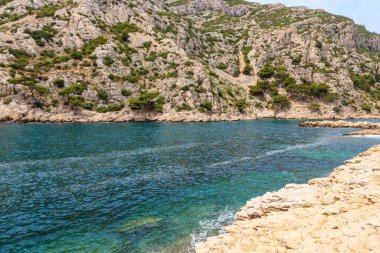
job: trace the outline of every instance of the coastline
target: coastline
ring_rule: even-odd
[[[209,122],[232,121],[237,121],[263,119],[292,119],[313,120],[332,119],[336,120],[347,119],[380,119],[380,113],[346,112],[339,114],[325,112],[323,113],[312,113],[307,108],[301,107],[296,107],[288,111],[277,112],[267,109],[251,111],[244,113],[237,113],[207,114],[198,112],[194,113],[193,111],[181,112],[147,113],[136,113],[132,111],[125,110],[118,112],[102,113],[98,113],[90,111],[59,111],[46,112],[39,109],[30,109],[26,107],[11,107],[0,105],[0,122],[5,122],[3,121],[22,123],[34,122],[49,123],[89,123],[112,122],[143,122],[147,121],[168,122]]]
[[[368,130],[363,130],[355,132],[347,133],[343,135],[347,136],[380,136],[380,129],[372,129]]]
[[[325,120],[323,121],[310,121],[299,123],[298,125],[302,127],[319,128],[356,128],[373,130],[380,129],[380,123],[360,122],[353,122],[338,120],[340,121],[331,121]]]
[[[251,199],[236,215],[236,220],[234,224],[225,228],[226,233],[215,237],[208,238],[206,242],[196,244],[196,253],[219,252],[367,252],[374,252],[380,248],[380,193],[380,144],[362,153],[338,167],[327,177],[312,179],[306,184],[290,184],[276,192],[268,193],[260,197]]]

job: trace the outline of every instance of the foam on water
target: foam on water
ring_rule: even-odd
[[[95,163],[100,160],[109,159],[115,161],[115,159],[131,156],[142,155],[152,153],[157,153],[167,151],[172,151],[178,149],[186,149],[195,147],[202,144],[198,143],[189,143],[189,144],[169,146],[166,147],[164,146],[152,148],[145,148],[133,150],[121,151],[116,151],[85,156],[77,157],[69,157],[53,159],[29,160],[14,162],[6,162],[0,163],[0,168],[7,168],[12,167],[13,169],[17,166],[22,167],[20,166],[31,165],[47,164],[56,165],[54,164],[60,165],[64,164],[67,165],[76,163],[89,161],[90,162]]]
[[[372,135],[368,134],[366,135],[357,135],[347,136],[345,137],[358,138],[367,138],[380,139],[380,135]]]
[[[235,159],[219,162],[208,165],[207,167],[215,167],[237,163],[238,163],[249,160],[255,160],[270,157],[279,154],[294,150],[308,148],[320,146],[326,143],[328,139],[324,139],[313,143],[303,144],[296,145],[287,147],[283,149],[280,149],[268,151],[261,155],[247,157],[247,156]]]
[[[227,207],[222,211],[221,211],[216,219],[207,219],[199,221],[199,229],[196,230],[191,233],[191,246],[189,250],[189,252],[194,252],[195,247],[196,243],[202,242],[206,241],[208,237],[213,235],[220,234],[224,233],[224,227],[233,223],[235,219],[235,213],[228,207]]]

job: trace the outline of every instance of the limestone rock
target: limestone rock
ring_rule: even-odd
[[[350,160],[335,170],[329,177],[310,180],[308,184],[300,185],[288,185],[276,192],[266,194],[248,201],[237,215],[237,219],[234,224],[225,228],[226,233],[215,237],[208,238],[207,241],[196,245],[196,253],[219,252],[352,252],[377,252],[380,245],[380,215],[378,211],[380,207],[380,145],[374,147]]]
[[[0,103],[4,109],[0,118],[21,121],[48,121],[60,120],[88,122],[113,120],[117,121],[138,119],[170,121],[200,121],[241,120],[271,117],[282,118],[334,119],[355,118],[380,118],[380,105],[376,96],[380,80],[379,65],[380,35],[368,32],[349,19],[319,10],[312,10],[305,7],[287,7],[281,4],[267,5],[241,1],[209,0],[160,0],[154,1],[138,0],[118,1],[84,0],[67,1],[61,0],[15,0],[4,2],[0,7]],[[154,99],[159,105],[137,108],[130,103],[147,95],[158,94]],[[326,84],[319,95],[318,89],[304,90],[313,83]],[[274,72],[265,78],[260,72],[269,64]],[[83,85],[84,91],[71,91],[72,94],[62,95],[77,84]],[[276,99],[288,99],[291,105],[276,105]],[[299,88],[303,94],[298,94],[296,85],[306,85]],[[264,88],[257,87],[264,82]]]

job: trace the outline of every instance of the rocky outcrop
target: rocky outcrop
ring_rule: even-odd
[[[244,15],[248,12],[249,8],[245,5],[241,5],[229,6],[225,1],[221,0],[194,0],[186,4],[177,6],[176,7],[172,7],[172,10],[179,13],[183,13],[194,14],[208,10],[209,11],[220,11],[233,16],[240,16]]]
[[[365,130],[354,132],[343,134],[346,136],[361,136],[365,135],[376,136],[380,135],[380,128],[378,129]]]
[[[363,30],[363,27],[361,26],[356,26],[356,32],[354,33],[354,37],[355,43],[357,48],[366,48],[370,50],[380,50],[380,37],[378,36],[371,36],[371,33],[365,31],[365,29],[364,28],[364,32],[359,30]]]
[[[305,122],[299,123],[299,126],[304,127],[327,128],[352,128],[373,129],[380,129],[380,123],[360,122],[337,121],[307,121],[309,122]]]
[[[12,103],[12,106],[0,104],[0,121],[20,122],[24,123],[31,122],[48,122],[52,123],[57,122],[79,122],[83,123],[104,122],[143,122],[148,121],[171,122],[207,122],[230,121],[253,120],[265,118],[290,119],[318,119],[322,116],[318,114],[311,114],[307,108],[296,110],[289,112],[283,112],[277,113],[268,109],[263,109],[244,114],[238,113],[206,114],[198,112],[194,112],[188,111],[172,113],[170,112],[166,113],[150,112],[142,113],[129,110],[124,110],[116,112],[100,113],[89,111],[83,111],[77,110],[75,111],[65,110],[49,112],[39,109],[31,109],[27,106]],[[341,118],[343,119],[347,117],[352,118],[360,118],[367,119],[370,117],[366,114],[348,114]],[[327,114],[322,117],[337,119],[337,116],[333,114]]]
[[[326,253],[333,252],[377,252],[380,247],[380,215],[378,211],[380,207],[380,146],[376,146],[338,167],[328,177],[310,180],[308,184],[288,185],[276,192],[269,193],[251,200],[246,204],[236,216],[237,220],[234,224],[225,228],[225,234],[210,238],[204,243],[196,244],[196,253],[247,252],[322,252]]]

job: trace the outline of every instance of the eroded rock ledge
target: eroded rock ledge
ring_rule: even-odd
[[[269,193],[251,200],[245,205],[237,215],[237,221],[232,225],[225,228],[226,233],[216,237],[211,237],[204,243],[196,244],[196,253],[213,252],[346,252],[378,252],[380,246],[380,144],[337,167],[329,177],[309,180],[308,184],[291,184],[276,192]]]
[[[327,128],[351,128],[372,129],[380,129],[380,123],[360,122],[337,121],[307,121],[309,122],[304,122],[299,124],[299,126],[304,127]]]
[[[92,111],[82,110],[71,111],[62,109],[49,112],[42,111],[41,109],[32,109],[25,105],[16,105],[8,106],[0,103],[0,121],[25,122],[48,122],[52,123],[69,122],[87,123],[100,122],[134,122],[149,121],[172,122],[204,122],[227,121],[252,120],[264,118],[291,119],[321,119],[322,115],[324,119],[336,119],[338,115],[332,114],[312,115],[306,107],[300,105],[294,106],[288,111],[276,112],[269,109],[265,109],[254,111],[250,111],[246,113],[234,112],[218,114],[212,113],[203,113],[191,111],[155,113],[151,112],[142,113],[125,110],[117,112],[101,113],[97,113]],[[379,118],[380,115],[356,114],[351,114],[347,112],[344,117],[359,118]]]
[[[346,136],[358,136],[362,135],[360,136],[367,135],[380,135],[380,128],[376,129],[370,129],[358,131],[344,134]]]

